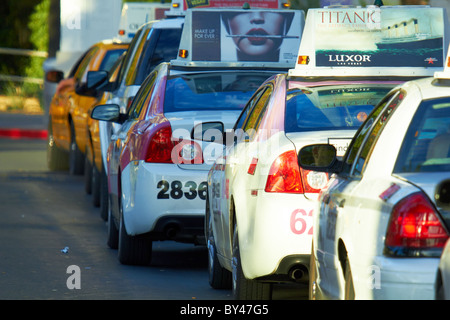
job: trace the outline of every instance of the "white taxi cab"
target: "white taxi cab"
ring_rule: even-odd
[[[437,273],[435,287],[435,298],[438,300],[450,300],[450,238],[446,244],[443,250],[440,260]],[[435,198],[437,206],[439,207],[444,216],[450,216],[450,179],[442,181],[437,187],[434,198]]]
[[[384,97],[357,132],[342,161],[335,157],[333,146],[322,144],[307,145],[298,152],[299,164],[303,169],[314,170],[329,173],[332,178],[321,191],[319,201],[314,213],[314,225],[310,275],[310,294],[312,299],[435,299],[435,283],[440,254],[449,236],[450,215],[439,207],[435,200],[435,188],[442,180],[450,178],[450,75],[443,49],[447,49],[448,39],[446,16],[444,9],[426,7],[419,10],[411,17],[417,26],[416,32],[424,32],[420,25],[436,26],[434,40],[421,43],[416,50],[439,49],[442,53],[438,55],[426,54],[438,70],[433,76],[410,81],[394,89]],[[423,36],[416,34],[407,40],[384,41],[385,45],[413,48]],[[384,29],[385,20],[381,9],[381,28]]]
[[[103,92],[104,98],[110,104],[117,104],[121,107],[121,112],[125,113],[130,106],[133,99],[145,78],[156,66],[162,62],[167,62],[176,58],[184,21],[183,17],[173,18],[153,21],[143,24],[137,31],[133,37],[117,75],[116,80],[112,83],[108,83],[108,79],[109,75],[107,73],[91,72],[88,76],[88,86],[95,88],[94,92]],[[100,212],[101,216],[104,220],[108,220],[109,202],[107,191],[107,150],[111,140],[115,140],[121,124],[103,121],[99,121],[98,128],[98,133],[100,145],[100,153],[94,160],[102,164],[98,171],[93,177],[93,185],[97,188],[92,191],[97,196],[100,207]]]
[[[212,287],[223,288],[232,284],[233,296],[238,299],[263,299],[271,297],[272,283],[292,281],[307,281],[308,277],[313,229],[313,213],[320,190],[328,183],[327,174],[297,168],[297,153],[303,146],[315,143],[333,144],[339,151],[338,156],[343,156],[353,136],[378,102],[391,90],[408,79],[430,76],[442,66],[443,48],[434,48],[426,53],[379,49],[374,49],[380,44],[382,29],[397,19],[408,21],[421,12],[433,13],[442,20],[441,11],[422,6],[405,10],[399,7],[371,7],[364,8],[326,8],[309,10],[295,68],[287,74],[279,74],[267,80],[256,92],[245,107],[233,129],[236,140],[226,144],[223,156],[217,159],[208,176],[208,189],[205,234],[209,251],[209,280]],[[432,57],[435,64],[428,64],[427,57]],[[422,57],[409,58],[421,53]]]
[[[115,140],[109,145],[107,158],[109,191],[111,202],[108,239],[117,241],[119,260],[125,264],[147,264],[151,261],[152,241],[171,240],[190,243],[204,243],[204,215],[207,174],[216,155],[216,148],[208,148],[209,143],[191,140],[191,133],[198,123],[221,121],[228,130],[235,122],[245,104],[259,85],[274,73],[285,72],[295,64],[296,56],[292,55],[298,48],[304,21],[304,13],[297,10],[192,9],[186,13],[178,58],[155,68],[142,84],[126,115],[120,115],[118,105],[106,105],[95,107],[92,118],[122,123]],[[198,132],[207,134],[220,131],[206,125]],[[221,133],[215,138],[223,139]]]

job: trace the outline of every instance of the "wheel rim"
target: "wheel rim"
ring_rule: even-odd
[[[211,240],[208,239],[207,243],[208,253],[208,264],[209,274],[212,275],[214,267],[214,245],[213,245]]]

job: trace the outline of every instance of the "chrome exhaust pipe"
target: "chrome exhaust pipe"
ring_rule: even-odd
[[[172,226],[168,226],[165,230],[165,234],[168,239],[172,239],[171,240],[175,238],[179,230],[179,228],[177,226],[171,225]]]
[[[293,281],[298,282],[304,279],[304,278],[308,273],[307,268],[301,265],[297,265],[290,269],[289,274],[290,279],[295,280]]]

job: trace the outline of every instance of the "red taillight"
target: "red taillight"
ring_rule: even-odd
[[[297,156],[296,151],[292,150],[284,153],[279,156],[273,163],[270,169],[265,189],[266,192],[273,192],[296,193],[303,193],[303,188],[300,176],[299,168],[297,160]]]
[[[154,133],[154,134],[150,141],[147,149],[147,153],[145,159],[146,162],[157,163],[172,163],[172,158],[171,158],[173,147],[174,149],[175,145],[172,140],[172,131],[170,126],[165,126]]]
[[[448,234],[441,223],[433,206],[423,193],[415,193],[401,200],[394,208],[392,212],[387,231],[385,243],[385,247],[396,248],[411,249],[422,249],[443,248],[448,238]]]
[[[312,171],[300,169],[299,168],[297,160],[297,154],[293,149],[282,154],[275,160],[270,169],[266,185],[265,191],[268,192],[303,193],[319,193],[321,189],[325,186],[328,181],[328,177],[326,173]]]
[[[186,164],[199,164],[203,163],[202,148],[195,142],[182,140],[172,141],[172,130],[170,124],[164,124],[161,128],[154,133],[150,140],[147,150],[145,161],[152,163],[163,163]]]

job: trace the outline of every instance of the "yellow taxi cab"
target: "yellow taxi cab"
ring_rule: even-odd
[[[87,120],[87,128],[88,126],[86,140],[84,172],[85,182],[85,192],[92,195],[92,204],[97,207],[101,205],[101,196],[108,192],[107,191],[102,193],[100,188],[105,185],[101,183],[101,179],[105,179],[105,175],[102,157],[99,121],[94,119],[89,116]],[[117,85],[116,81],[125,57],[125,53],[118,58],[110,69],[107,86],[112,87]],[[107,103],[111,99],[112,93],[110,90],[103,91],[93,92],[94,96],[98,97],[95,103],[91,105],[91,106],[87,113],[89,115],[95,106]]]
[[[49,111],[48,134],[47,162],[49,170],[64,170],[69,169],[71,174],[83,174],[86,148],[86,140],[88,129],[89,110],[97,102],[98,98],[79,94],[86,89],[86,79],[88,71],[94,71],[101,70],[110,71],[117,59],[128,49],[128,44],[104,40],[93,45],[83,54],[73,67],[68,77],[60,82],[50,104]]]

